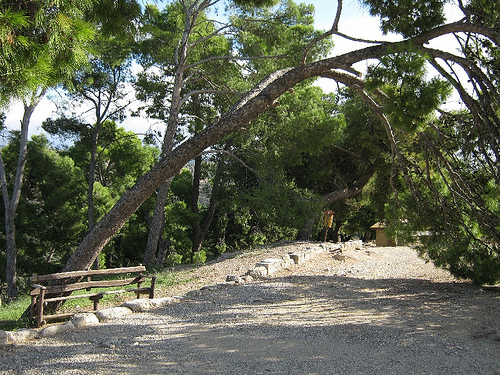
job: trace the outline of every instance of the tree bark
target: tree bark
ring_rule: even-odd
[[[149,267],[158,263],[156,254],[159,247],[159,243],[165,222],[165,207],[167,200],[169,188],[173,178],[169,178],[166,182],[162,184],[158,190],[153,213],[153,217],[151,221],[148,238],[146,249],[143,259],[144,265]],[[161,258],[159,254],[157,258]]]
[[[165,261],[166,257],[170,252],[172,243],[171,240],[165,240],[160,237],[159,241],[158,242],[158,255],[156,259],[156,263],[154,263],[158,266],[162,266]]]
[[[94,191],[95,175],[97,156],[97,146],[99,137],[100,127],[100,120],[98,117],[98,122],[92,130],[91,143],[91,151],[89,167],[89,171],[87,193],[87,211],[88,227],[89,231],[93,228],[95,224],[94,205]],[[99,262],[98,258],[96,258],[93,265],[93,269],[99,269]]]
[[[200,212],[198,207],[200,190],[202,159],[202,155],[197,155],[195,158],[195,163],[193,177],[193,184],[191,202],[190,206],[191,211],[194,215],[199,216]],[[197,219],[193,227],[192,245],[191,254],[191,260],[192,262],[195,253],[201,250],[202,241],[201,230],[201,219]]]
[[[186,64],[188,52],[188,42],[199,12],[194,9],[186,8],[186,13],[184,29],[182,36],[176,51],[176,61],[177,65],[175,71],[170,100],[170,112],[168,117],[167,126],[164,137],[162,147],[162,157],[170,154],[174,146],[174,140],[177,130],[182,102],[181,96],[184,85],[184,72],[186,68]],[[158,252],[161,233],[164,227],[166,201],[171,182],[174,175],[165,178],[166,182],[161,184],[158,191],[146,249],[143,260],[145,265],[150,266],[156,264],[156,253]],[[178,168],[179,171],[184,165]]]
[[[199,230],[193,238],[193,253],[201,250],[202,245],[205,237],[209,230],[215,215],[215,212],[217,204],[217,193],[219,189],[222,175],[223,165],[223,161],[224,160],[220,159],[217,165],[216,172],[214,177],[212,189],[209,206],[204,216],[202,221],[198,225],[198,230]]]
[[[0,168],[2,187],[2,193],[4,201],[5,211],[6,254],[6,270],[7,294],[9,299],[15,299],[18,297],[17,282],[17,254],[15,222],[15,218],[20,196],[26,162],[29,124],[32,115],[37,106],[45,94],[45,89],[39,95],[33,95],[29,104],[24,103],[24,112],[21,127],[20,146],[15,178],[12,193],[9,199],[5,166],[0,153]]]

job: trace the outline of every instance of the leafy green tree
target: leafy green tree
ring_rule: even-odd
[[[181,167],[198,154],[233,133],[245,129],[262,113],[274,106],[279,97],[301,82],[321,76],[329,78],[357,93],[365,104],[379,117],[384,128],[391,148],[391,155],[398,164],[404,182],[411,187],[411,164],[400,148],[402,138],[409,133],[398,132],[395,121],[404,111],[397,103],[408,103],[407,96],[411,91],[403,90],[404,95],[399,97],[394,89],[394,80],[388,82],[388,91],[384,91],[385,80],[372,80],[373,84],[369,84],[356,72],[355,63],[377,60],[387,65],[382,59],[392,58],[402,70],[408,69],[410,75],[418,77],[418,70],[410,64],[423,55],[430,67],[457,90],[473,119],[479,144],[486,146],[478,154],[488,163],[497,161],[498,147],[498,91],[495,85],[497,54],[500,39],[495,28],[498,12],[484,13],[480,9],[488,9],[488,1],[478,0],[466,4],[460,3],[465,18],[459,22],[447,23],[446,19],[440,18],[442,6],[432,7],[431,12],[418,14],[419,6],[412,2],[383,4],[383,11],[374,8],[377,2],[367,2],[376,14],[389,18],[395,25],[404,22],[394,30],[403,34],[403,39],[397,42],[378,41],[366,41],[372,44],[340,55],[308,60],[309,52],[319,41],[326,40],[332,35],[345,36],[339,29],[339,19],[342,11],[341,0],[331,29],[311,41],[304,49],[299,63],[271,72],[243,95],[213,123],[175,147],[160,159],[157,164],[126,193],[80,244],[66,265],[67,270],[87,267],[107,242],[155,189],[178,172]],[[427,100],[422,100],[423,109],[413,108],[409,116],[415,116],[415,123],[406,121],[407,130],[420,131],[431,118],[432,111]],[[432,47],[429,43],[440,37],[454,37],[464,47],[452,53]],[[438,104],[448,87],[439,81],[434,81],[439,90],[433,93],[431,102]],[[409,24],[414,21],[421,25],[414,33],[408,32],[405,21]],[[399,63],[401,54],[408,54],[409,65]],[[420,90],[414,90],[413,94],[418,105]],[[388,98],[396,99],[396,105],[386,110],[387,106],[392,105]],[[392,13],[391,4],[402,12]],[[455,182],[459,182],[460,173],[454,174]],[[498,249],[493,244],[492,253],[498,254]],[[423,89],[427,90],[430,83],[426,80]],[[436,5],[444,4],[444,1],[435,0]],[[457,73],[459,69],[465,73],[466,77]],[[482,225],[485,220],[478,217],[478,222]]]
[[[415,232],[424,232],[428,234],[422,238],[421,254],[441,266],[448,269],[456,276],[470,279],[480,284],[495,282],[500,278],[498,213],[494,207],[485,203],[495,199],[498,169],[492,166],[498,161],[499,145],[498,93],[494,87],[498,78],[496,67],[498,59],[494,50],[494,38],[474,31],[495,20],[498,15],[494,11],[479,24],[476,17],[486,16],[477,7],[479,3],[485,6],[484,2],[472,2],[463,8],[465,19],[471,21],[473,32],[467,35],[455,34],[461,51],[460,56],[447,53],[439,53],[429,48],[418,48],[396,53],[382,59],[381,65],[369,71],[370,83],[384,90],[388,120],[384,122],[391,141],[394,155],[398,159],[402,176],[399,180],[395,179],[394,204],[388,206],[388,212],[393,218],[394,231],[407,236]],[[432,111],[446,96],[451,85],[455,88],[468,109],[464,114],[447,113],[443,110],[437,118]],[[424,62],[429,64],[442,76],[441,80],[433,79],[424,81]],[[457,67],[466,74],[468,85],[458,77]],[[493,186],[492,190],[485,190],[483,186]]]
[[[353,226],[353,219],[360,208],[368,209],[374,213],[377,218],[383,218],[383,209],[386,195],[378,191],[391,191],[387,180],[390,173],[390,148],[382,125],[379,120],[368,108],[364,107],[359,97],[350,90],[344,90],[338,93],[335,105],[330,105],[331,116],[335,116],[336,131],[329,143],[305,156],[301,163],[291,167],[290,171],[299,186],[308,187],[317,194],[321,195],[322,208],[333,210],[335,214],[335,227],[331,238],[337,240],[343,224],[350,224],[351,229],[346,229],[345,234],[366,233],[366,223],[362,224],[363,230],[353,230],[360,222],[356,219],[357,224]],[[318,219],[318,215],[314,215],[300,234],[302,239],[311,239],[314,222]],[[367,186],[373,186],[374,179],[378,181],[376,190],[368,189]],[[381,203],[374,207],[374,199],[369,197],[375,195]],[[323,220],[318,224],[323,225]]]
[[[70,81],[65,85],[66,101],[71,109],[70,118],[67,119],[69,108],[65,108],[61,119],[49,119],[44,122],[43,127],[48,133],[58,136],[65,140],[69,138],[90,140],[90,160],[88,168],[87,211],[88,230],[92,229],[96,222],[95,191],[97,154],[101,136],[106,122],[124,120],[126,113],[126,109],[132,102],[127,85],[131,79],[129,57],[131,53],[133,38],[133,29],[127,33],[108,31],[106,24],[101,27],[100,33],[93,45],[93,54],[90,58],[88,64],[77,71]],[[134,0],[120,12],[121,17],[132,20],[138,16],[140,9],[136,9]]]
[[[396,221],[393,230],[407,236],[412,233],[421,232],[427,234],[420,237],[421,245],[418,250],[424,257],[449,270],[456,276],[473,280],[480,284],[496,282],[500,276],[500,265],[498,251],[498,184],[493,171],[481,152],[481,142],[475,133],[474,123],[470,114],[466,112],[458,112],[443,115],[430,123],[413,137],[407,137],[412,142],[400,147],[405,151],[405,159],[410,167],[405,179],[411,181],[408,185],[401,180],[397,182],[400,187],[392,205],[388,207],[389,214],[407,219],[402,222]]]
[[[187,124],[191,133],[199,132],[208,121],[213,121],[227,100],[220,95],[237,94],[242,89],[248,86],[248,82],[260,78],[264,72],[259,64],[253,67],[254,74],[243,79],[241,70],[235,62],[242,61],[248,62],[247,69],[264,53],[272,51],[284,55],[279,57],[283,65],[288,57],[293,55],[293,48],[304,41],[292,38],[300,30],[302,35],[313,34],[311,9],[304,9],[296,6],[291,2],[284,2],[277,17],[265,11],[255,15],[256,28],[244,27],[245,23],[234,17],[231,28],[225,24],[218,30],[215,24],[206,17],[205,12],[210,3],[201,1],[190,4],[179,2],[171,4],[162,13],[152,7],[146,11],[147,20],[144,29],[148,36],[141,44],[144,61],[154,68],[146,71],[138,82],[143,99],[151,99],[151,104],[147,110],[152,116],[164,120],[167,126],[162,148],[164,154],[170,153],[175,143],[175,137],[183,123]],[[157,195],[157,205],[154,213],[150,237],[144,263],[153,263],[163,220],[163,213],[168,190],[168,182],[162,186]],[[266,51],[245,51],[239,57],[231,51],[247,44],[259,42],[261,46],[268,45]],[[200,249],[203,232],[198,219],[194,226],[193,255]],[[277,43],[271,35],[286,31],[284,37],[289,39],[285,47]],[[197,200],[193,199],[191,209],[194,215],[199,216]],[[201,157],[197,157],[194,177],[198,180]],[[240,36],[233,41],[224,34],[228,30]],[[259,31],[263,25],[269,30],[264,35]],[[199,181],[193,185],[198,189]]]
[[[232,136],[225,150],[227,160],[224,174],[222,178],[224,189],[219,195],[223,196],[225,210],[219,210],[218,215],[229,221],[225,228],[228,233],[216,235],[225,237],[229,246],[241,242],[236,247],[256,245],[269,241],[295,238],[298,229],[303,227],[306,221],[321,210],[321,199],[317,194],[317,185],[306,176],[302,175],[306,168],[300,169],[307,159],[318,156],[322,149],[333,145],[344,123],[335,112],[335,102],[331,96],[324,95],[319,87],[304,85],[281,97],[278,105],[257,121],[250,131]],[[249,239],[252,232],[253,240]]]
[[[260,233],[260,241],[291,239],[296,235],[301,239],[316,239],[314,225],[318,220],[322,209],[330,208],[336,212],[337,233],[341,224],[349,218],[351,223],[356,221],[351,211],[358,210],[361,204],[351,199],[352,203],[346,204],[346,199],[359,196],[376,171],[384,176],[388,164],[385,160],[390,149],[380,121],[367,110],[360,110],[360,100],[352,93],[344,93],[342,97],[324,93],[317,86],[301,85],[280,98],[279,104],[259,119],[249,131],[232,137],[231,152],[234,159],[227,162],[223,196],[227,202],[227,210],[218,214],[230,219],[241,210],[247,210],[238,219],[245,217],[255,222],[250,226]],[[245,237],[249,233],[239,230],[235,224],[225,230],[234,230],[238,238]],[[366,226],[368,219],[363,222],[362,235],[375,221]],[[383,215],[383,201],[378,208],[378,216]],[[369,201],[365,196],[363,205],[367,205]],[[375,208],[370,208],[370,212],[376,212]]]
[[[43,136],[34,136],[28,144],[28,150],[20,202],[17,212],[17,225],[16,242],[18,249],[18,271],[23,276],[39,273],[57,272],[62,266],[85,233],[85,227],[82,221],[84,213],[84,185],[80,170],[69,157],[60,155],[57,151],[51,148],[47,139]],[[20,133],[14,133],[8,145],[1,150],[8,170],[13,171],[19,149]],[[1,280],[5,280],[4,273]]]
[[[185,126],[190,124],[190,131],[197,132],[208,119],[215,117],[216,113],[211,105],[201,106],[200,102],[214,103],[213,94],[234,94],[227,84],[221,81],[221,67],[225,68],[225,78],[230,71],[236,72],[230,59],[230,43],[207,17],[204,10],[211,4],[205,1],[196,1],[190,4],[181,1],[168,5],[163,12],[152,6],[146,9],[143,31],[146,36],[140,44],[140,48],[143,65],[147,68],[137,82],[140,98],[151,100],[146,112],[155,118],[162,120],[167,125],[162,142],[162,154],[168,154],[173,148]],[[171,179],[168,179],[158,190],[144,262],[148,265],[154,264],[157,260],[158,245],[165,219],[165,208]],[[205,116],[202,121],[195,120],[190,121],[185,117],[190,115],[198,119],[202,118],[202,111]],[[197,108],[193,111],[185,108],[189,106]],[[192,209],[195,213],[197,207],[192,204]]]
[[[94,141],[92,132],[81,134],[81,138],[63,154],[72,158],[81,170],[88,182],[90,171],[89,165],[94,161],[94,170],[93,199],[95,203],[95,220],[99,221],[127,189],[150,168],[158,157],[158,150],[150,145],[144,145],[138,137],[133,133],[117,127],[116,123],[109,121],[102,124],[100,132],[100,141],[95,150],[93,149]],[[141,211],[135,214],[133,218],[134,223],[130,223],[128,229],[134,231],[138,237],[135,237],[125,229],[121,231],[118,237],[106,251],[104,257],[109,260],[108,265],[125,264],[131,260],[126,254],[133,255],[131,259],[139,261],[137,249],[143,246],[136,246],[139,242],[139,238],[143,238],[146,225],[145,212]],[[135,243],[133,250],[125,247],[124,243],[129,244]],[[97,156],[92,162],[92,152]]]
[[[4,163],[0,154],[0,172],[5,210],[5,228],[7,255],[6,269],[8,298],[17,298],[16,275],[16,265],[17,251],[15,239],[15,215],[19,201],[26,160],[28,127],[33,112],[48,89],[60,84],[69,78],[74,70],[85,61],[89,43],[94,34],[93,30],[85,19],[85,13],[92,5],[93,1],[82,1],[77,4],[71,1],[63,1],[53,4],[35,0],[19,2],[3,2],[0,6],[0,15],[2,22],[0,37],[2,53],[0,59],[0,104],[4,106],[17,99],[23,100],[24,106],[24,113],[21,123],[20,151],[14,180],[7,181]],[[9,193],[8,183],[12,189]]]

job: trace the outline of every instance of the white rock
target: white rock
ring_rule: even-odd
[[[78,328],[87,326],[91,326],[99,324],[99,320],[95,314],[93,313],[80,313],[74,315],[71,320],[75,328]]]
[[[129,309],[135,312],[145,311],[153,309],[162,307],[175,302],[180,301],[176,298],[166,297],[165,298],[151,299],[137,299],[125,302],[121,306]]]
[[[267,276],[268,274],[267,268],[263,266],[258,266],[248,272],[248,275],[254,278],[255,279],[257,279],[264,276]]]
[[[282,269],[283,267],[283,260],[279,259],[270,258],[266,259],[265,259],[260,262],[256,264],[256,268],[259,267],[265,267],[267,270],[267,274],[270,275]]]
[[[51,337],[67,331],[74,330],[75,328],[72,322],[70,321],[67,322],[63,324],[58,324],[46,327],[40,331],[40,335],[43,337]]]
[[[282,267],[286,269],[288,269],[294,265],[296,265],[295,264],[294,260],[290,257],[290,254],[287,254],[282,257]]]
[[[119,307],[115,307],[101,310],[96,312],[96,315],[99,321],[103,321],[120,318],[124,317],[133,313],[132,309],[125,307],[121,306]]]
[[[38,331],[34,329],[22,329],[15,331],[0,331],[0,345],[4,345],[15,344],[21,343],[39,338],[40,336]]]
[[[244,281],[245,282],[251,282],[255,279],[250,275],[246,275],[242,276],[242,278]]]
[[[0,345],[6,345],[10,343],[9,340],[10,338],[7,332],[2,330],[0,330]]]

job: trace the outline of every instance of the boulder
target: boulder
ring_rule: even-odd
[[[254,269],[250,270],[249,270],[247,274],[253,278],[256,279],[260,278],[264,276],[267,276],[268,274],[267,268],[263,266],[256,266]]]
[[[22,329],[14,331],[0,331],[0,345],[18,344],[36,339],[40,337],[38,330],[34,329]]]
[[[79,314],[75,314],[71,319],[71,321],[76,329],[77,328],[88,326],[91,326],[99,324],[99,320],[95,314],[93,313],[77,313]]]
[[[288,269],[295,265],[295,264],[294,260],[290,257],[290,254],[287,254],[282,257],[282,268],[287,269]]]
[[[166,298],[150,299],[137,299],[125,302],[121,306],[129,309],[135,312],[145,311],[166,306],[167,305],[178,301],[178,299],[170,297],[164,297]]]
[[[63,324],[57,324],[49,326],[41,330],[40,333],[41,337],[50,337],[55,336],[63,332],[70,331],[75,329],[75,327],[71,321],[69,321]]]
[[[283,269],[283,260],[279,259],[269,258],[261,261],[256,264],[256,268],[259,267],[263,267],[267,269],[267,275],[271,275],[282,269]]]
[[[119,307],[115,307],[101,310],[95,313],[97,317],[100,322],[108,320],[122,318],[133,313],[132,309],[125,307],[121,306]]]

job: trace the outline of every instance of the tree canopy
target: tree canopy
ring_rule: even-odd
[[[360,1],[372,15],[379,18],[382,32],[399,34],[399,41],[359,39],[344,34],[339,27],[344,3],[339,0],[337,10],[332,12],[332,28],[323,32],[312,28],[312,7],[291,2],[234,1],[227,9],[230,13],[225,21],[210,20],[210,10],[221,5],[219,1],[193,0],[175,0],[162,11],[149,5],[145,10],[136,51],[145,69],[138,81],[139,97],[149,101],[148,113],[167,124],[162,155],[152,167],[130,187],[83,239],[66,263],[65,270],[87,268],[127,221],[158,188],[175,177],[187,163],[209,150],[238,157],[239,170],[213,169],[214,187],[218,187],[215,176],[229,176],[235,184],[224,187],[240,200],[240,208],[245,212],[244,203],[258,206],[267,199],[286,204],[286,197],[307,196],[313,189],[307,185],[307,176],[314,181],[324,181],[325,176],[335,176],[336,186],[321,183],[315,187],[316,198],[322,195],[326,205],[332,204],[343,188],[356,194],[365,186],[372,196],[339,208],[345,211],[357,210],[360,223],[382,214],[398,237],[424,232],[429,235],[422,238],[421,254],[459,276],[472,279],[479,283],[492,283],[500,280],[500,225],[498,203],[500,131],[498,79],[499,75],[499,11],[487,0],[459,1],[456,5],[464,17],[456,21],[447,21],[446,0]],[[24,43],[22,38],[13,37],[26,21],[26,10],[16,10],[17,18],[10,16],[2,35],[3,40]],[[334,95],[322,95],[309,85],[320,77],[330,79],[341,89]],[[331,42],[332,35],[365,44],[350,52],[338,54]],[[447,109],[442,105],[453,92],[458,95],[463,106],[460,111]],[[20,56],[5,45],[12,58],[6,62],[5,69],[14,69]],[[437,47],[434,41],[445,38],[457,47],[453,50]],[[278,197],[271,182],[281,180],[287,194]],[[336,158],[330,171],[321,171],[321,160]],[[365,73],[355,69],[358,62],[370,65]],[[262,204],[261,213],[271,215]],[[256,188],[261,196],[254,200]],[[246,175],[238,181],[239,172]]]

